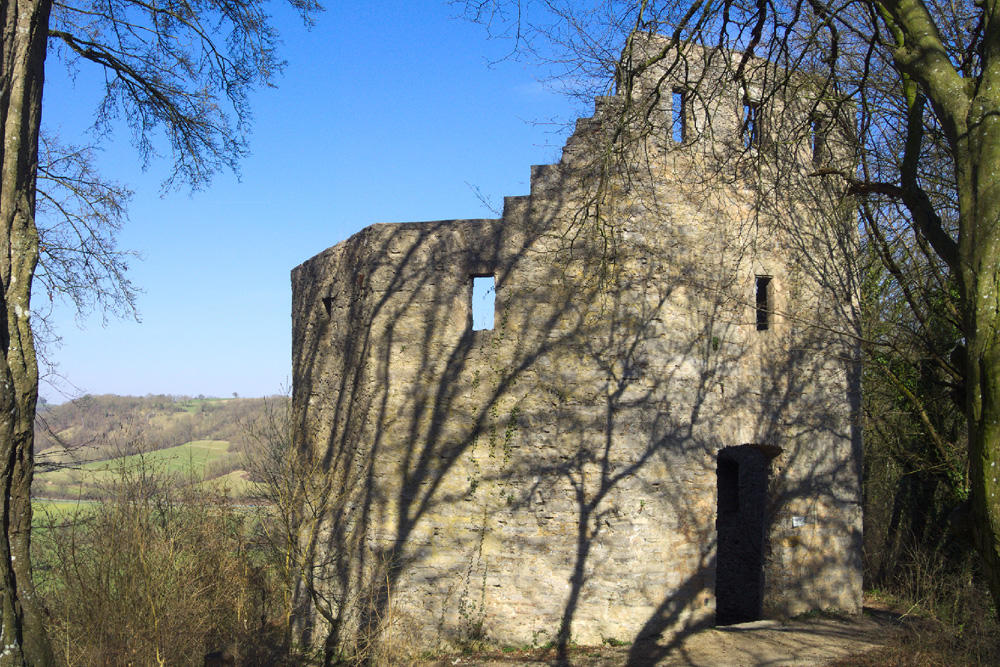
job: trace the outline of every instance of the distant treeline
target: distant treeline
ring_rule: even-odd
[[[39,405],[36,427],[36,452],[55,447],[74,449],[90,446],[100,451],[109,442],[121,442],[119,435],[124,429],[140,436],[145,449],[153,450],[176,446],[196,440],[223,440],[231,443],[230,452],[242,449],[241,424],[259,414],[265,403],[287,401],[287,397],[218,399],[200,397],[196,398],[162,395],[141,396],[89,395],[57,405]]]

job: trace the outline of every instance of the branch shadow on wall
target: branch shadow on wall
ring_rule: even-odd
[[[380,643],[415,641],[452,645],[487,640],[510,645],[553,642],[562,664],[569,664],[571,642],[632,641],[630,664],[640,665],[679,648],[688,634],[716,622],[720,580],[722,478],[735,475],[735,496],[759,515],[744,537],[762,584],[733,603],[760,615],[795,613],[783,591],[808,590],[810,600],[836,605],[844,582],[828,574],[842,564],[842,553],[819,554],[818,544],[834,535],[836,549],[857,549],[852,528],[858,470],[851,454],[828,443],[861,443],[856,424],[844,419],[844,382],[829,384],[829,376],[856,373],[849,343],[831,342],[830,327],[813,319],[814,303],[796,320],[790,308],[771,331],[758,331],[752,292],[758,232],[749,243],[745,229],[712,223],[728,204],[705,200],[692,209],[691,192],[674,197],[641,185],[653,168],[655,183],[687,166],[663,155],[622,156],[619,179],[609,185],[607,164],[574,163],[574,140],[586,144],[586,120],[558,164],[535,169],[530,197],[508,198],[503,219],[374,225],[296,269],[294,276],[296,455],[315,461],[324,479],[304,501],[300,517],[298,635],[303,645],[323,645],[327,663],[344,651],[370,656]],[[473,331],[469,306],[472,276],[496,278],[496,323],[491,331]],[[824,270],[807,264],[817,240],[804,241],[792,219],[786,273]]]

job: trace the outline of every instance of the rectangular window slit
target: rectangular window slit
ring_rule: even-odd
[[[822,163],[824,156],[826,141],[826,127],[824,119],[818,117],[814,117],[811,122],[811,150],[813,163],[818,165]]]
[[[672,92],[672,120],[671,129],[673,141],[680,143],[684,142],[689,138],[688,133],[687,121],[688,111],[688,93],[681,89],[674,89]]]
[[[490,330],[494,329],[495,311],[495,279],[493,275],[473,276],[471,298],[472,330]]]
[[[761,111],[759,103],[748,100],[744,101],[744,121],[743,125],[744,143],[745,147],[755,147],[760,145],[761,141]]]
[[[770,325],[770,315],[772,308],[770,288],[771,276],[756,276],[756,327],[758,331],[768,330]]]

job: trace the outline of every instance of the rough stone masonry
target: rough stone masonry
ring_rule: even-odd
[[[594,117],[579,120],[558,164],[532,167],[531,194],[506,198],[502,218],[372,225],[293,270],[294,438],[318,477],[302,515],[300,640],[342,647],[381,631],[431,647],[482,639],[508,645],[540,644],[562,638],[585,644],[668,635],[701,625],[787,616],[815,608],[861,609],[860,388],[853,212],[826,173],[850,164],[851,111],[823,99],[807,79],[769,89],[779,70],[752,59],[742,79],[733,79],[739,54],[688,47],[663,61],[614,96],[597,99]],[[473,320],[473,282],[495,286],[486,298],[486,324]]]

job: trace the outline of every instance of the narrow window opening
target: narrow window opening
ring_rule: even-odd
[[[689,139],[688,124],[687,120],[688,112],[688,93],[682,89],[674,89],[672,93],[672,120],[671,129],[673,141],[681,143]]]
[[[744,115],[743,130],[744,144],[746,148],[759,146],[761,142],[761,114],[760,103],[745,99],[743,110]]]
[[[472,314],[472,330],[490,330],[494,329],[495,311],[495,279],[493,275],[486,276],[472,276],[471,310]]]
[[[826,128],[825,121],[819,117],[814,117],[811,121],[811,146],[812,160],[814,164],[821,164],[823,160],[826,147]]]
[[[770,315],[772,308],[771,299],[771,276],[756,276],[756,327],[759,332],[770,329]]]
[[[333,301],[332,297],[328,296],[322,298],[322,303],[325,313],[329,317],[331,314]]]

